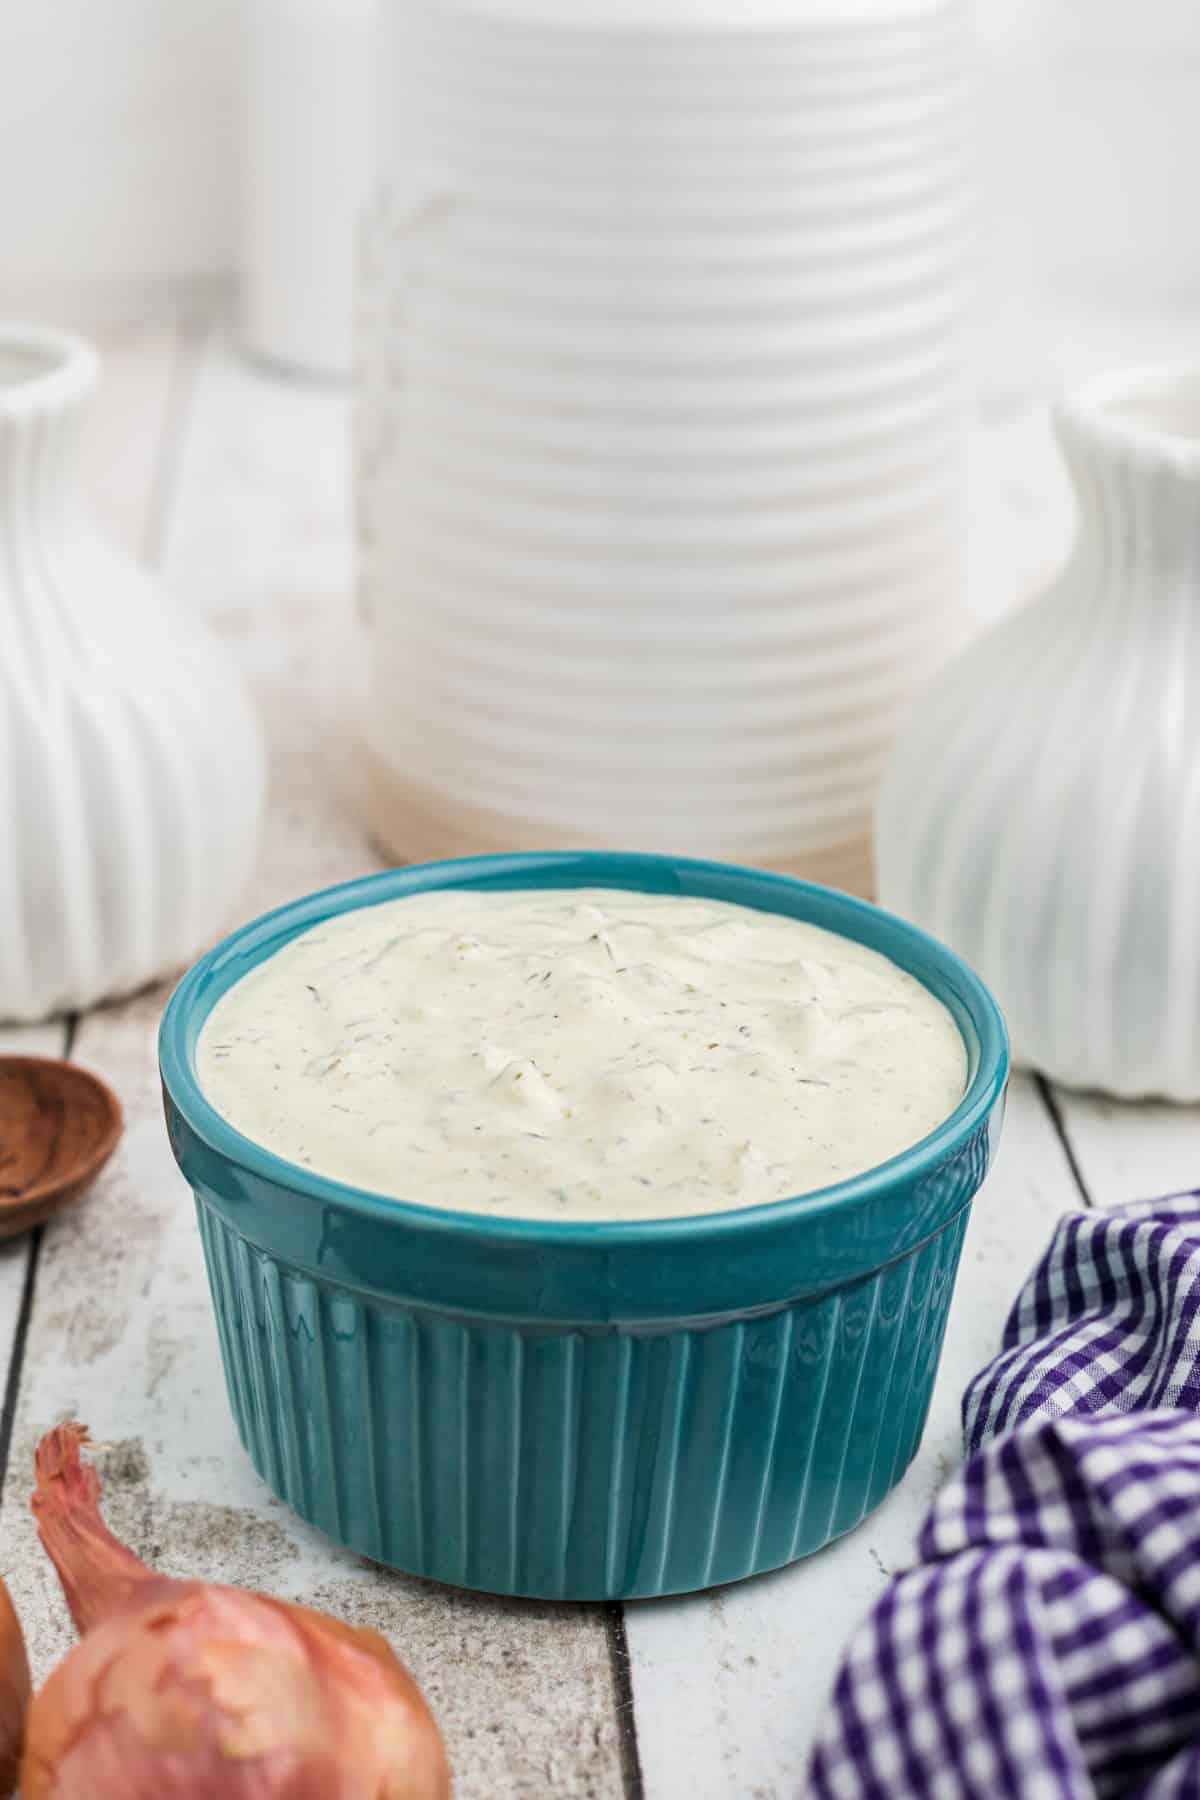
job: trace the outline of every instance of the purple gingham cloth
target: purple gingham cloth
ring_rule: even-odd
[[[809,1770],[814,1800],[984,1800],[1199,1799],[1200,1776],[1200,1193],[1107,1212],[1066,1215],[1011,1311],[1000,1355],[975,1378],[963,1401],[968,1462],[938,1497],[919,1538],[917,1565],[894,1580],[849,1646]]]

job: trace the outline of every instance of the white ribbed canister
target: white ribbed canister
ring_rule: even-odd
[[[597,0],[560,18],[536,0],[415,0],[384,12],[379,176],[364,262],[360,461],[364,604],[371,631],[370,812],[377,833],[400,854],[606,843],[737,857],[861,888],[869,883],[869,818],[882,763],[912,693],[957,641],[963,593],[966,30],[960,0],[864,0],[850,8],[812,0],[712,0],[705,6]]]

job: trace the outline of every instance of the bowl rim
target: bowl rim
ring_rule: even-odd
[[[975,971],[940,941],[874,903],[794,877],[726,862],[639,852],[584,850],[492,854],[401,866],[317,890],[262,914],[237,928],[190,966],[170,996],[159,1029],[159,1066],[165,1093],[193,1134],[219,1157],[254,1177],[375,1223],[409,1226],[441,1237],[554,1250],[660,1248],[722,1241],[794,1221],[815,1222],[917,1181],[951,1156],[984,1126],[1003,1096],[1009,1073],[1009,1040],[1000,1006]],[[489,1215],[443,1208],[363,1189],[293,1163],[238,1131],[205,1097],[195,1071],[193,1048],[215,1001],[242,976],[304,930],[340,913],[426,891],[467,887],[491,889],[602,887],[705,895],[709,886],[738,888],[738,898],[708,892],[707,896],[754,907],[753,894],[764,897],[759,909],[814,922],[890,956],[949,1006],[975,1064],[962,1099],[949,1116],[915,1144],[861,1174],[812,1191],[746,1208],[652,1218],[578,1221]],[[945,985],[941,992],[926,981],[922,969],[935,973]],[[812,912],[843,919],[854,929],[844,930]],[[972,1047],[959,1014],[968,1018],[978,1042]],[[767,904],[771,895],[792,899],[791,908]],[[637,875],[677,885],[643,887]],[[918,968],[893,950],[909,951]]]

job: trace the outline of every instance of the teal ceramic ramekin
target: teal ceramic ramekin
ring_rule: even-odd
[[[503,1594],[575,1599],[653,1596],[727,1582],[801,1558],[859,1523],[905,1472],[923,1430],[970,1204],[989,1167],[1001,1122],[1009,1056],[1001,1013],[980,980],[950,952],[908,924],[848,896],[780,876],[713,863],[601,852],[475,858],[398,870],[302,899],[239,930],[189,970],[168,1004],[159,1042],[166,1114],[174,1155],[195,1192],[232,1410],[257,1471],[304,1518],[363,1555],[447,1583]],[[296,935],[332,915],[431,888],[556,888],[606,886],[711,897],[803,919],[865,943],[913,973],[951,1009],[969,1051],[969,1087],[954,1114],[918,1145],[862,1176],[810,1195],[752,1209],[661,1221],[574,1224],[461,1215],[362,1192],[288,1163],[239,1134],[206,1101],[195,1076],[196,1039],[213,1004],[234,982]]]

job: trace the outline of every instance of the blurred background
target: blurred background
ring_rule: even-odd
[[[295,373],[346,375],[350,359],[353,210],[370,189],[371,0],[111,0],[102,9],[79,0],[43,0],[39,6],[6,8],[0,26],[0,313],[102,333],[154,322],[239,317],[241,342]],[[982,245],[978,393],[989,435],[976,472],[975,611],[987,618],[1036,580],[1061,549],[1066,495],[1044,424],[1045,400],[1096,366],[1189,353],[1192,310],[1200,299],[1200,229],[1191,229],[1190,179],[1200,157],[1200,8],[1185,0],[977,0]],[[1017,502],[1028,527],[1000,558],[978,552],[991,510]]]
[[[44,0],[36,7],[7,7],[0,29],[0,217],[4,222],[0,308],[89,328],[231,304],[245,262],[249,132],[246,123],[248,51],[253,31],[279,16],[279,56],[289,15],[326,44],[359,35],[368,0],[132,0]],[[1191,175],[1200,157],[1200,110],[1194,101],[1200,64],[1200,8],[1185,0],[976,0],[981,44],[990,282],[1005,292],[1005,374],[1017,382],[1033,377],[1032,357],[1055,352],[1054,314],[1064,309],[1185,309],[1200,297],[1200,231],[1187,231]],[[312,134],[328,146],[327,98],[313,92]]]

